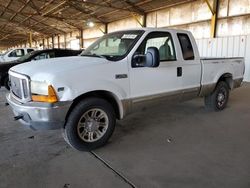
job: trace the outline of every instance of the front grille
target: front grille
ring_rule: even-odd
[[[11,91],[14,97],[21,102],[26,102],[30,100],[30,92],[29,87],[30,89],[29,82],[29,78],[27,76],[10,71],[9,73],[9,77],[11,86]]]
[[[13,94],[17,97],[21,99],[22,98],[22,94],[21,87],[20,79],[13,76],[10,76],[11,90]]]

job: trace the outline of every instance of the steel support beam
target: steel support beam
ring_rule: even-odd
[[[67,40],[67,36],[68,35],[64,34],[64,44],[65,48],[64,46],[65,50],[67,47],[67,43],[66,38]]]
[[[142,20],[138,19],[138,15],[132,14],[133,18],[138,22],[136,23],[139,23],[141,27],[146,27],[146,21],[147,17],[145,13],[142,17]]]
[[[80,35],[79,39],[80,41],[80,48],[83,49],[84,47],[83,33],[83,32],[82,28],[79,33]]]
[[[108,32],[108,24],[106,23],[104,24],[102,25],[104,25],[104,29],[102,29],[99,25],[98,28],[103,34],[107,34]]]
[[[143,17],[142,27],[147,27],[147,14],[144,14]]]
[[[47,40],[47,48],[50,48],[49,39],[48,37]]]
[[[29,46],[32,47],[32,32],[30,32],[29,35]]]
[[[42,39],[43,50],[44,48],[45,50],[45,39]]]
[[[211,38],[215,38],[216,36],[216,32],[217,22],[218,14],[217,16],[219,0],[213,0],[213,5],[210,4],[209,0],[205,0],[212,14],[212,16],[210,26],[210,36]]]
[[[59,50],[60,48],[60,35],[58,35],[57,37],[58,45]]]
[[[54,35],[52,35],[51,39],[52,37],[52,49],[54,49]]]

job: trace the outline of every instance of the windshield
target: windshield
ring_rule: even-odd
[[[139,30],[135,31],[126,31],[111,33],[104,36],[99,39],[84,51],[81,54],[81,56],[91,56],[107,58],[107,59],[115,61],[123,59],[129,52],[137,41],[141,36],[144,32],[145,31]]]

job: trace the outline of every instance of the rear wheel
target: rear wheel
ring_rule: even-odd
[[[78,150],[90,150],[95,149],[104,145],[108,140],[112,134],[114,130],[115,126],[116,118],[113,108],[108,102],[102,99],[98,98],[88,98],[76,105],[70,114],[66,123],[64,131],[64,138],[67,143],[72,147]]]
[[[223,81],[220,81],[217,85],[214,91],[210,95],[205,97],[205,104],[208,109],[218,111],[223,110],[226,106],[228,102],[229,94],[229,87],[227,83]]]

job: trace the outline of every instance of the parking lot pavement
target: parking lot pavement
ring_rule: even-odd
[[[95,158],[91,153],[74,151],[64,141],[61,134],[61,130],[57,131],[34,131],[24,128],[17,122],[13,121],[13,116],[10,108],[4,106],[5,101],[4,96],[6,91],[2,89],[0,91],[0,122],[1,120],[0,129],[0,188],[60,188],[76,188],[80,187],[91,188],[95,187],[100,188],[107,187],[114,187],[129,188],[130,186],[108,168],[100,161]]]
[[[246,84],[241,88],[231,93],[228,107],[223,112],[210,112],[205,110],[202,99],[197,99],[172,106],[152,107],[132,115],[119,122],[110,141],[106,146],[91,153],[76,151],[68,147],[62,139],[60,131],[50,131],[44,132],[28,130],[24,128],[17,123],[12,121],[12,114],[9,107],[4,107],[4,98],[5,90],[0,89],[0,118],[1,122],[0,131],[0,172],[0,187],[16,187],[20,188],[27,187],[85,187],[140,187],[144,188],[159,187],[183,188],[189,187],[228,188],[232,187],[243,188],[250,186],[250,115],[250,103],[249,98],[250,84]]]

